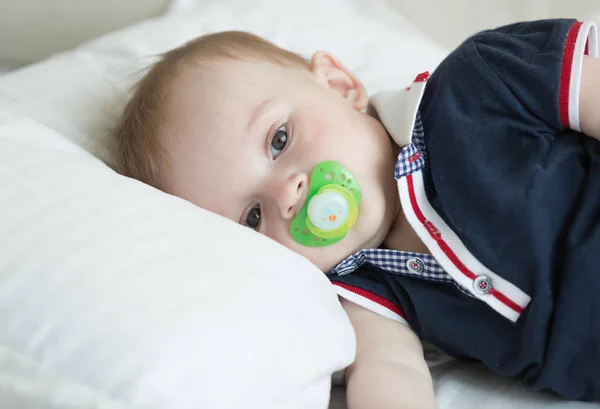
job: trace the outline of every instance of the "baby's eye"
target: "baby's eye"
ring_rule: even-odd
[[[285,125],[278,128],[271,139],[270,148],[273,159],[277,159],[278,156],[283,152],[287,145],[288,141],[288,133]]]
[[[245,224],[246,226],[256,230],[260,227],[261,217],[261,209],[259,204],[256,204],[251,208],[246,217]]]

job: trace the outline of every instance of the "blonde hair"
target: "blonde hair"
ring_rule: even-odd
[[[159,136],[159,132],[165,120],[164,106],[169,97],[170,87],[174,79],[188,66],[204,67],[205,63],[221,59],[244,60],[264,60],[287,67],[308,69],[308,61],[298,55],[283,49],[259,37],[245,32],[229,31],[202,36],[166,53],[155,63],[135,86],[114,131],[116,143],[116,170],[120,173],[157,187],[157,172],[167,159],[167,152],[164,142]]]

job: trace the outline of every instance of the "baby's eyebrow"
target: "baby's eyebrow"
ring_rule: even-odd
[[[274,96],[257,105],[252,111],[247,124],[246,129],[247,134],[267,111],[268,106],[275,100]]]

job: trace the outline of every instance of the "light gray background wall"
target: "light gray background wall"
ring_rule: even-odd
[[[15,67],[36,61],[58,51],[69,49],[84,41],[143,19],[160,15],[166,11],[173,0],[0,0],[0,67]],[[387,0],[363,0],[368,1],[385,1],[392,7],[405,15],[425,32],[429,34],[439,43],[449,48],[456,46],[468,35],[479,30],[519,20],[563,16],[584,19],[596,14],[596,21],[600,24],[600,0]],[[190,1],[208,2],[220,0],[185,0]],[[299,0],[281,0],[286,1],[303,1]]]

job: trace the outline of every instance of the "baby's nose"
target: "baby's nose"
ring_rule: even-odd
[[[298,172],[294,174],[282,183],[276,193],[276,199],[281,215],[285,219],[292,219],[301,209],[304,204],[308,187],[308,177],[303,173]]]

